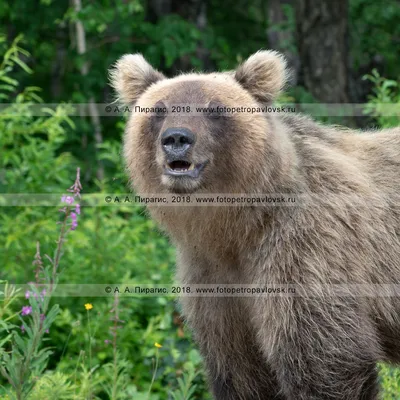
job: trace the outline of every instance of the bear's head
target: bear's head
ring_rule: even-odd
[[[139,54],[123,56],[111,71],[111,82],[122,103],[132,107],[125,134],[124,151],[128,169],[135,188],[139,193],[161,193],[166,191],[174,193],[239,193],[257,186],[260,180],[272,175],[279,162],[276,151],[277,141],[274,135],[274,116],[260,111],[260,107],[270,105],[284,85],[286,76],[285,61],[281,55],[273,51],[259,51],[249,58],[234,71],[205,74],[197,73],[183,74],[169,79],[155,69]]]

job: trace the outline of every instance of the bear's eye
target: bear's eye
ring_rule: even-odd
[[[153,112],[154,117],[161,119],[165,118],[167,116],[168,112],[166,105],[162,102],[160,101],[156,103],[154,107],[154,114]]]
[[[213,101],[211,102],[210,102],[207,108],[207,117],[211,119],[216,120],[220,119],[224,114],[224,106],[220,103]]]

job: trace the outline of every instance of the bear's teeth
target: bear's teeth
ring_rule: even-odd
[[[194,170],[194,164],[191,164],[189,168],[187,169],[190,170]]]

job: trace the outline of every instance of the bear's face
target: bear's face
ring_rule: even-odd
[[[126,130],[124,150],[128,168],[135,187],[139,192],[154,193],[168,191],[176,193],[211,192],[233,192],[241,190],[236,183],[249,181],[257,170],[257,166],[268,153],[270,125],[266,114],[241,111],[230,113],[225,110],[235,108],[256,108],[271,102],[278,93],[285,81],[285,65],[281,56],[274,52],[261,51],[251,57],[234,72],[206,74],[187,74],[168,79],[149,65],[141,55],[127,55],[121,58],[111,72],[112,83],[124,103],[130,105],[132,110]]]

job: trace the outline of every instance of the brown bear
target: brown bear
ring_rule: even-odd
[[[123,103],[151,109],[156,112],[132,112],[127,123],[124,145],[125,161],[137,194],[183,193],[191,195],[210,194],[289,194],[299,200],[297,205],[177,206],[150,204],[148,208],[151,215],[168,233],[177,248],[177,278],[182,285],[293,285],[296,294],[233,296],[183,296],[181,300],[184,316],[194,333],[209,374],[209,383],[217,400],[285,399],[290,400],[333,399],[337,400],[376,399],[378,395],[377,362],[400,363],[400,355],[400,271],[400,129],[364,132],[322,125],[302,115],[271,112],[214,112],[229,107],[257,108],[274,101],[284,85],[287,74],[284,58],[274,51],[258,51],[234,71],[207,74],[197,73],[184,74],[168,79],[151,67],[140,54],[123,56],[111,71],[112,84]],[[206,112],[192,113],[194,105],[204,105]],[[187,108],[190,112],[172,112],[176,104]]]

